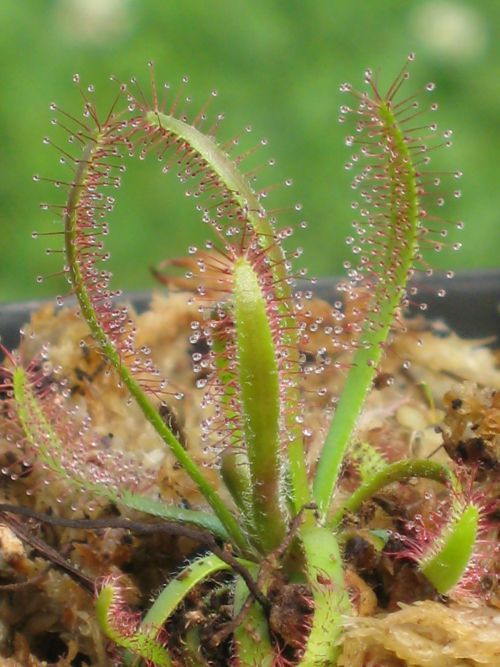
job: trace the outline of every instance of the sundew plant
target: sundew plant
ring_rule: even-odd
[[[309,289],[297,292],[293,262],[299,252],[288,253],[282,245],[294,230],[280,221],[288,214],[267,209],[268,189],[258,189],[253,172],[245,174],[238,138],[222,144],[216,136],[220,117],[211,122],[208,105],[190,118],[184,112],[182,95],[157,87],[152,69],[150,93],[146,95],[134,80],[129,85],[117,83],[117,97],[106,115],[97,111],[92,92],[74,78],[83,98],[83,116],[74,116],[53,105],[54,123],[67,132],[68,145],[58,148],[69,177],[53,183],[66,193],[66,202],[57,204],[63,226],[50,237],[62,240],[63,271],[102,356],[115,369],[120,381],[206,502],[200,509],[172,506],[155,494],[152,479],[111,454],[96,463],[90,455],[93,425],[76,421],[63,388],[48,382],[45,360],[26,361],[8,351],[2,370],[2,393],[11,441],[27,458],[40,462],[48,475],[67,479],[84,493],[156,517],[145,523],[116,519],[83,520],[58,518],[59,524],[92,529],[110,525],[189,536],[205,550],[169,580],[141,617],[126,605],[120,580],[111,576],[96,585],[96,612],[103,632],[114,645],[115,659],[129,665],[213,665],[196,626],[187,626],[182,636],[174,638],[168,622],[188,594],[221,571],[230,583],[231,621],[222,624],[211,643],[222,648],[228,664],[271,667],[275,665],[334,666],[339,658],[345,617],[356,613],[345,578],[343,551],[346,518],[355,516],[365,502],[385,486],[417,477],[436,479],[447,491],[446,509],[434,534],[413,549],[406,544],[423,574],[440,595],[447,596],[473,577],[474,552],[482,524],[482,510],[456,471],[432,460],[401,460],[389,464],[366,444],[356,450],[361,473],[354,491],[339,493],[345,462],[356,439],[356,425],[393,328],[404,326],[401,314],[411,295],[407,283],[416,270],[430,270],[424,251],[441,249],[450,228],[462,226],[441,216],[443,182],[461,176],[430,171],[432,150],[450,145],[449,132],[440,134],[425,100],[434,84],[412,94],[405,91],[411,57],[386,91],[381,90],[372,71],[365,72],[365,90],[359,92],[346,83],[340,87],[347,97],[339,119],[351,128],[346,143],[355,150],[346,167],[355,171],[353,186],[358,195],[353,235],[348,241],[354,257],[339,288],[342,298],[332,306],[330,335],[334,348],[351,355],[349,362],[331,360],[319,349],[314,373],[331,364],[345,377],[342,393],[331,410],[318,460],[307,464],[302,377],[312,369],[303,355],[311,322],[306,316]],[[114,199],[128,157],[158,160],[163,172],[176,171],[211,237],[202,251],[193,247],[181,265],[188,268],[187,283],[199,308],[199,320],[191,335],[193,345],[203,343],[194,361],[207,369],[203,439],[217,459],[219,485],[192,456],[162,415],[161,407],[182,399],[172,378],[161,378],[146,349],[136,347],[133,322],[110,285],[105,242]],[[2,505],[4,513],[31,510]],[[288,592],[276,604],[276,587]]]

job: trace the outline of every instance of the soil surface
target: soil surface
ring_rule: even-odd
[[[371,454],[390,462],[406,457],[430,458],[457,467],[473,495],[483,503],[484,547],[469,585],[447,598],[440,597],[407,554],[409,541],[420,531],[432,532],[437,509],[446,505],[449,491],[435,482],[415,479],[386,487],[344,522],[345,575],[356,616],[347,621],[341,665],[353,667],[414,665],[418,667],[479,666],[500,664],[500,599],[498,545],[500,518],[500,374],[496,352],[476,341],[461,340],[442,325],[431,325],[421,319],[407,323],[407,331],[395,333],[357,428],[356,443],[369,443]],[[90,530],[53,525],[39,520],[0,513],[0,657],[4,667],[106,667],[117,657],[96,625],[92,587],[102,576],[119,575],[127,587],[127,603],[138,612],[145,610],[150,599],[187,560],[203,552],[204,547],[185,536],[139,535],[120,527]],[[49,342],[42,364],[49,364],[53,372],[44,374],[80,425],[91,420],[94,445],[85,463],[115,482],[119,474],[142,492],[194,509],[205,506],[197,491],[118,384],[114,373],[96,349],[85,325],[72,310],[46,307],[32,317],[20,349],[24,360],[34,359]],[[154,297],[149,311],[133,316],[137,329],[137,346],[150,355],[164,377],[175,379],[171,398],[162,409],[162,416],[224,494],[217,469],[217,448],[202,438],[200,425],[206,413],[201,405],[207,369],[203,362],[203,343],[189,343],[192,323],[200,314],[183,293]],[[19,446],[4,409],[0,447],[0,502],[21,505],[56,518],[153,520],[84,492],[65,478],[56,478],[28,451]],[[180,665],[230,665],[231,639],[224,631],[232,617],[231,573],[216,576],[187,598],[166,627],[167,640]],[[304,431],[311,473],[315,465],[331,407],[340,392],[344,376],[327,358],[343,366],[342,353],[328,344],[328,305],[315,299],[306,316],[317,324],[304,351],[304,368],[319,364],[315,350],[321,349],[323,373],[304,373],[303,394],[306,405]],[[280,581],[278,571],[270,593],[270,623],[289,665],[296,659],[307,632],[308,590]],[[358,485],[363,473],[354,447],[344,472],[337,503]],[[178,639],[189,628],[199,636],[204,648],[194,661],[185,642]]]

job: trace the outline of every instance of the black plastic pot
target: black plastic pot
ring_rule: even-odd
[[[500,336],[500,270],[460,272],[451,280],[439,274],[429,277],[421,276],[413,282],[419,288],[413,308],[414,312],[420,312],[417,306],[421,303],[427,303],[425,314],[428,319],[441,319],[452,329],[465,338],[482,338],[490,336]],[[46,301],[26,301],[25,302],[0,304],[0,332],[2,343],[9,349],[14,348],[19,340],[19,330],[29,319],[30,315]],[[319,279],[314,288],[316,294],[328,301],[334,301],[339,297],[335,290],[336,279]],[[150,292],[131,292],[126,295],[127,299],[131,300],[139,311],[145,310],[149,304]],[[446,288],[446,294],[443,298],[437,295],[438,289]]]

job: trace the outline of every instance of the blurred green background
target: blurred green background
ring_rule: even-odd
[[[0,301],[37,298],[67,291],[60,277],[36,284],[35,276],[59,270],[58,259],[44,255],[45,241],[31,239],[32,230],[56,230],[56,214],[39,210],[40,201],[61,202],[62,193],[32,180],[33,173],[52,176],[58,171],[56,151],[42,144],[42,137],[51,134],[49,103],[53,101],[77,116],[81,111],[81,100],[71,78],[78,71],[84,84],[95,83],[97,104],[104,114],[115,90],[107,77],[112,73],[127,81],[134,74],[148,86],[147,60],[154,59],[159,81],[169,80],[175,89],[186,72],[194,111],[205,102],[214,86],[220,92],[211,110],[226,113],[219,137],[230,138],[250,123],[254,127],[248,146],[266,136],[270,141],[257,161],[277,160],[270,182],[293,179],[294,185],[276,193],[275,206],[303,204],[301,215],[310,222],[308,230],[298,232],[292,240],[305,248],[304,263],[314,275],[338,274],[349,253],[342,240],[350,232],[351,212],[350,174],[342,168],[350,154],[343,141],[347,130],[337,122],[339,104],[346,102],[338,87],[345,80],[361,86],[365,67],[381,68],[381,79],[389,84],[411,50],[418,53],[412,69],[412,88],[434,81],[438,85],[434,98],[440,105],[438,120],[441,129],[454,128],[455,149],[435,154],[433,167],[448,170],[463,169],[463,198],[448,205],[447,216],[465,221],[462,252],[445,251],[435,258],[439,267],[456,269],[499,266],[498,119],[500,104],[500,41],[495,33],[500,21],[500,3],[496,0],[379,0],[146,0],[0,0],[0,70],[2,85],[0,100]],[[155,160],[131,163],[111,221],[109,244],[115,286],[136,290],[153,285],[148,268],[162,259],[185,254],[187,245],[203,243],[208,233],[174,175],[163,176]],[[291,211],[284,211],[281,220],[298,221]]]

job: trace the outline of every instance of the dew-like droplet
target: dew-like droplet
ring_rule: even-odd
[[[430,82],[426,84],[426,91],[431,92],[435,90],[436,86],[437,85],[433,82]]]
[[[80,75],[77,73],[75,73],[72,77],[72,79],[74,83],[79,83],[80,81]]]

